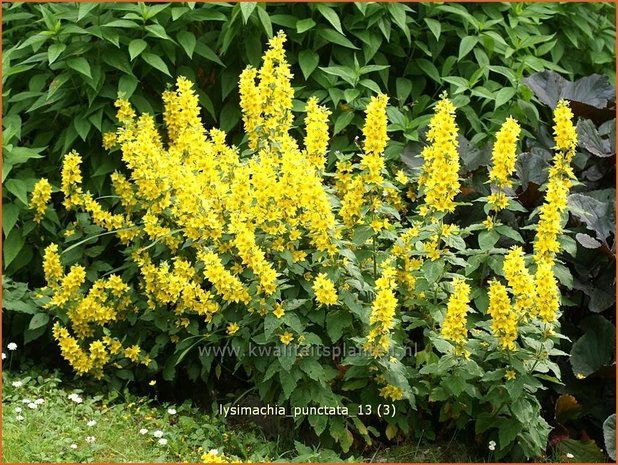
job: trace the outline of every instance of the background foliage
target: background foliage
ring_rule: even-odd
[[[614,352],[605,349],[615,346],[615,135],[614,107],[615,5],[605,3],[529,4],[282,4],[127,4],[3,4],[3,159],[4,309],[9,310],[4,329],[29,341],[37,339],[39,351],[45,348],[48,319],[40,312],[27,289],[41,286],[41,249],[50,242],[62,242],[59,226],[67,221],[50,211],[39,227],[34,224],[27,197],[36,179],[46,175],[57,187],[61,157],[73,147],[85,156],[85,187],[98,197],[111,194],[104,178],[120,166],[119,158],[103,154],[100,135],[114,126],[113,102],[121,92],[142,112],[160,112],[160,93],[180,74],[196,82],[207,126],[217,126],[229,132],[234,143],[242,142],[236,78],[247,64],[258,65],[265,40],[281,28],[288,34],[287,58],[298,72],[295,82],[299,102],[314,94],[333,111],[331,148],[345,153],[354,149],[368,95],[381,91],[388,93],[391,141],[386,156],[412,170],[433,101],[446,89],[460,108],[459,124],[463,136],[462,153],[468,185],[478,197],[486,194],[482,169],[488,162],[488,141],[509,113],[522,122],[529,144],[519,157],[520,199],[531,211],[539,203],[543,169],[550,156],[551,140],[547,122],[559,95],[574,101],[580,141],[575,173],[582,182],[570,196],[571,228],[577,233],[565,246],[569,273],[561,283],[570,289],[563,325],[572,342],[561,348],[572,355],[562,368],[566,385],[557,387],[546,400],[554,405],[555,437],[580,437],[583,432],[600,431],[615,397]],[[92,268],[104,273],[117,265],[105,239],[93,247],[77,247],[73,252],[89,257]],[[568,84],[597,72],[599,76]],[[578,408],[564,400],[572,395]],[[536,74],[547,69],[559,74]],[[573,373],[584,373],[585,379],[577,379]]]

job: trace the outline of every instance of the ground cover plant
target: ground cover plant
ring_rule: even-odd
[[[244,402],[284,406],[304,443],[349,454],[376,454],[397,441],[440,441],[464,435],[491,460],[604,460],[603,445],[611,457],[614,410],[615,286],[615,93],[611,65],[615,32],[608,5],[554,5],[308,4],[289,7],[278,5],[59,5],[5,6],[5,79],[4,170],[4,333],[27,344],[13,366],[29,357],[46,359],[83,379],[103,380],[109,389],[151,393],[150,382],[165,396],[198,399],[207,410],[228,409]],[[271,43],[263,58],[261,43],[234,40],[248,29]],[[320,406],[349,406],[356,417],[315,411]],[[597,37],[591,54],[564,53]],[[540,30],[554,47],[543,48],[533,40]],[[298,443],[295,450],[309,459],[314,450]],[[30,40],[18,41],[17,30],[33,32]],[[574,21],[585,7],[593,21]],[[51,125],[39,108],[58,113]]]

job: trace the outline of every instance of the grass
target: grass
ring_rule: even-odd
[[[339,454],[331,450],[268,437],[259,429],[250,425],[229,425],[225,419],[204,413],[187,402],[181,405],[160,404],[153,399],[136,396],[128,392],[84,392],[77,382],[62,383],[59,373],[32,369],[21,373],[3,372],[2,440],[3,462],[13,463],[40,462],[200,462],[203,454],[213,449],[231,460],[246,462],[328,462],[343,461]],[[460,442],[441,445],[404,444],[387,447],[379,445],[366,451],[364,456],[351,456],[345,461],[386,462],[415,462],[476,461]]]

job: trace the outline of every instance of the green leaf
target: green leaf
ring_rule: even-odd
[[[412,83],[409,79],[403,78],[397,78],[396,83],[396,94],[400,104],[404,104],[406,102],[412,91]]]
[[[307,49],[301,51],[298,56],[299,64],[305,80],[311,75],[317,66],[319,62],[319,55],[315,52],[311,50]]]
[[[201,42],[197,42],[195,49],[195,53],[200,56],[209,60],[221,66],[225,66],[224,64],[213,50],[205,44]]]
[[[28,206],[28,184],[24,181],[20,179],[9,179],[5,184],[6,189],[24,204]]]
[[[572,347],[570,361],[574,375],[582,375],[586,377],[594,373],[602,367],[611,365],[614,361],[615,356],[614,351],[616,340],[616,328],[612,323],[602,316],[598,315],[594,315],[586,319],[583,323],[586,329],[585,334],[575,342]]]
[[[327,42],[331,42],[344,47],[358,50],[358,48],[349,40],[346,37],[332,29],[319,29],[319,36]]]
[[[268,13],[267,12],[265,8],[258,8],[258,15],[260,22],[262,25],[266,34],[269,38],[273,38],[273,32],[272,23]]]
[[[12,203],[4,203],[2,210],[2,225],[5,237],[9,234],[17,222],[19,215],[20,210],[18,206]]]
[[[92,79],[90,66],[86,59],[82,57],[75,57],[67,60],[67,66],[72,69]]]
[[[501,106],[508,102],[515,95],[516,91],[513,87],[504,87],[499,90],[495,96],[495,105],[494,109],[498,109]]]
[[[22,248],[24,244],[24,239],[21,234],[21,231],[14,228],[3,243],[3,247],[4,259],[3,264],[5,270],[18,255]]]
[[[297,21],[296,24],[296,29],[299,34],[305,32],[310,29],[314,27],[316,25],[315,21],[310,18],[305,18],[307,19],[302,19]]]
[[[337,135],[341,131],[350,124],[354,117],[354,112],[342,112],[335,121],[333,135]]]
[[[147,47],[147,42],[141,39],[133,39],[129,44],[128,48],[131,62],[144,51]]]
[[[500,449],[503,449],[509,446],[514,440],[521,430],[522,428],[521,424],[517,421],[510,419],[501,422],[499,429],[499,437]]]
[[[482,231],[479,233],[478,240],[479,246],[482,251],[486,251],[494,247],[494,246],[500,238],[500,234],[494,230],[487,231]]]
[[[30,330],[34,330],[44,326],[48,323],[50,319],[49,314],[45,313],[37,313],[31,319],[28,327]]]
[[[196,44],[196,40],[195,36],[192,32],[186,31],[180,31],[177,35],[177,39],[180,44],[189,57],[192,58],[195,48]]]
[[[301,370],[305,372],[309,377],[311,379],[316,381],[320,381],[324,379],[324,370],[321,364],[317,360],[308,358],[304,358],[300,363]]]
[[[461,61],[464,57],[470,53],[479,40],[477,36],[466,36],[461,40],[459,48],[458,61]]]
[[[615,461],[616,459],[616,414],[614,413],[605,420],[603,424],[603,433],[606,450],[611,459]]]
[[[167,76],[172,77],[165,62],[157,55],[148,52],[142,54],[142,59],[151,66],[167,75]]]
[[[164,27],[158,24],[152,24],[145,27],[146,32],[147,31],[155,37],[166,40],[172,40],[168,35]]]
[[[439,40],[439,38],[441,34],[441,25],[440,21],[434,19],[428,18],[423,19],[437,40]]]
[[[317,9],[324,17],[340,34],[344,35],[344,32],[342,28],[340,20],[336,12],[331,8],[322,3],[317,3]]]
[[[62,53],[66,48],[66,45],[61,43],[56,43],[51,45],[48,49],[48,60],[49,64],[52,64]]]
[[[133,76],[128,75],[124,75],[119,79],[118,92],[120,94],[122,94],[123,98],[128,99],[132,96],[139,82],[138,79]]]
[[[255,2],[239,2],[241,12],[243,20],[243,24],[247,24],[248,21],[251,16],[257,5],[257,3]]]

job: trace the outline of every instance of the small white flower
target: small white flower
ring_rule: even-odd
[[[567,452],[566,457],[570,459],[574,458],[574,455],[570,453],[568,453]]]
[[[489,450],[494,451],[496,447],[496,442],[492,440],[492,441],[489,442],[488,446]]]
[[[175,415],[177,413],[176,409],[172,408],[168,408],[167,410],[168,414],[173,415]]]
[[[209,452],[209,454],[214,455],[218,455],[218,453],[219,453],[217,449],[211,449]]]
[[[77,394],[73,393],[68,396],[68,397],[70,400],[76,403],[82,403],[83,399]]]
[[[91,427],[97,424],[96,420],[91,420],[87,422],[87,426]]]
[[[18,346],[17,345],[17,344],[12,342],[7,345],[8,350],[12,351],[16,350]]]
[[[97,439],[93,436],[87,436],[85,439],[86,442],[89,443],[94,443],[96,440]]]
[[[72,449],[77,449],[77,445],[75,444],[71,444],[70,447]]]
[[[166,445],[168,442],[168,440],[164,438],[162,438],[158,440],[158,443],[161,445]]]
[[[37,409],[38,405],[33,402],[30,403],[26,405],[31,409]]]
[[[22,387],[23,383],[22,381],[14,381],[13,383],[12,381],[12,386],[16,388]]]
[[[44,399],[40,398],[39,398],[34,401],[35,404],[40,405],[44,403],[45,402]]]
[[[15,420],[22,421],[24,420],[24,417],[21,415],[17,415],[15,418],[17,419]]]
[[[28,399],[24,399],[23,398],[22,403],[27,404],[31,403],[32,401]]]
[[[139,434],[143,435],[147,434],[148,430],[145,428],[143,428],[139,430]]]
[[[22,412],[22,408],[20,407],[15,407],[15,411],[16,413],[20,413]]]
[[[159,430],[157,430],[153,432],[153,436],[157,438],[161,438],[164,434],[163,431]]]
[[[6,353],[2,352],[2,360],[6,359],[7,357]]]

